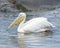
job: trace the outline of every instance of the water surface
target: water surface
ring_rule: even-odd
[[[26,48],[60,48],[60,11],[59,10],[55,10],[55,11],[47,11],[47,12],[27,12],[27,20],[26,21],[28,21],[29,19],[31,19],[31,18],[35,18],[35,17],[45,17],[48,18],[49,21],[57,27],[54,28],[53,31],[47,33],[30,33],[30,34],[25,34],[25,36],[24,39],[21,39],[20,41],[18,41],[18,35],[17,35],[18,33],[17,33],[17,27],[18,27],[18,25],[13,28],[9,30],[7,30],[8,27],[10,23],[17,17],[18,13],[2,13],[2,12],[0,13],[0,48],[21,48],[22,45],[25,46]],[[23,44],[21,44],[21,42],[23,42]],[[20,42],[20,44],[18,42]],[[25,45],[27,45],[25,46]],[[27,46],[27,47],[26,46]]]

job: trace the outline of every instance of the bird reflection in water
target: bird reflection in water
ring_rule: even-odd
[[[27,48],[28,46],[26,42],[26,40],[31,39],[33,38],[34,40],[38,39],[40,42],[40,39],[44,39],[43,40],[47,37],[49,36],[52,37],[53,32],[51,31],[47,31],[49,32],[41,32],[35,33],[29,32],[31,33],[25,33],[23,37],[19,38],[18,37],[18,42],[21,48]]]
[[[24,36],[20,37],[21,38],[18,37],[18,44],[19,44],[21,48],[27,48],[27,46],[25,42]],[[18,36],[22,35],[19,33],[18,33]]]

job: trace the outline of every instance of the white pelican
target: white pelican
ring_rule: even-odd
[[[25,23],[26,18],[26,14],[22,12],[23,13],[19,13],[18,17],[11,23],[13,24],[10,24],[9,28],[8,26],[9,29],[14,26],[18,24],[19,23],[20,23],[18,27],[17,31],[21,33],[22,37],[23,36],[25,32],[38,32],[51,30],[51,29],[55,26],[46,19],[48,18],[42,17],[34,18],[26,22]]]

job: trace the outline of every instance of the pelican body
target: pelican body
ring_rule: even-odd
[[[10,26],[8,27],[9,29],[16,25],[19,24],[17,31],[21,33],[25,33],[25,32],[41,32],[41,31],[51,30],[52,28],[55,27],[52,23],[49,22],[47,19],[47,18],[43,17],[34,18],[26,22],[25,22],[26,19],[26,14],[25,13],[19,13],[18,17],[12,22],[12,24],[10,24]],[[19,23],[20,23],[20,24]]]

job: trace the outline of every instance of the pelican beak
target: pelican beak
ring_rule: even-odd
[[[18,17],[9,25],[8,29],[9,29],[15,26],[24,20],[25,17],[23,16],[19,17]]]

